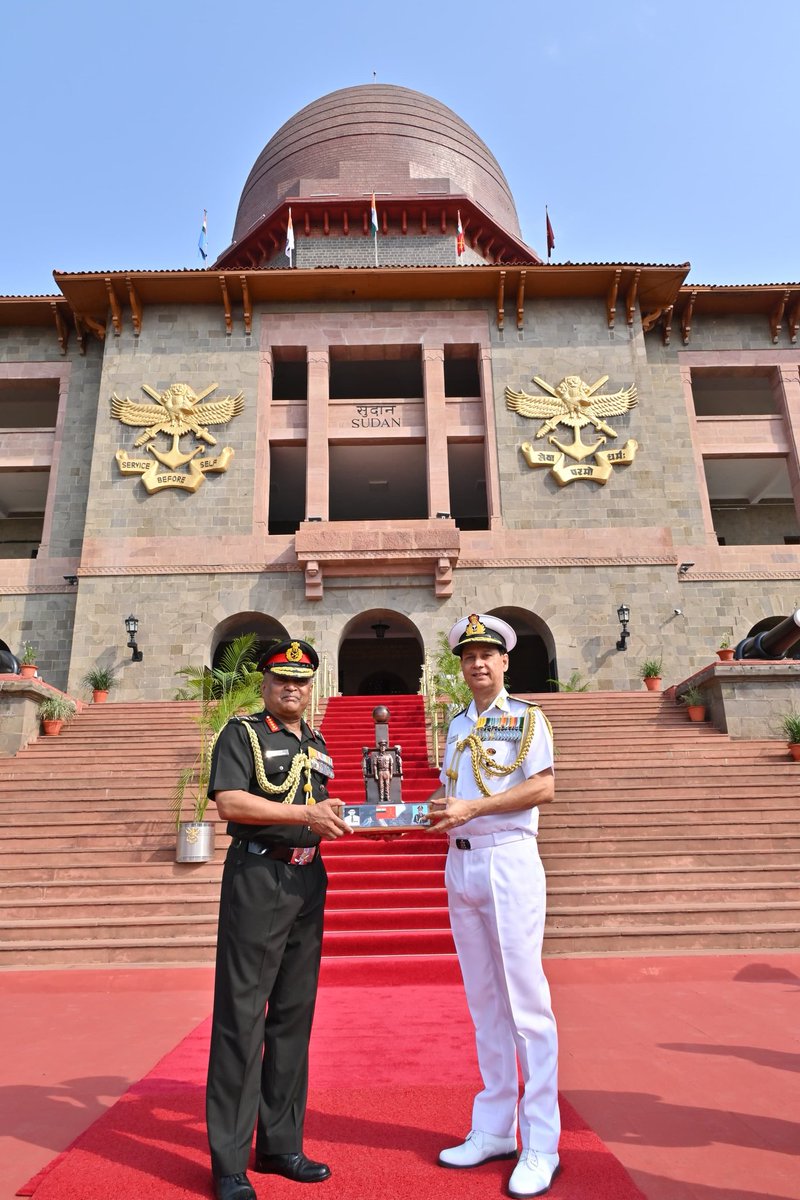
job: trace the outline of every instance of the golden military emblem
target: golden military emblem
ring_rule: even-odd
[[[126,425],[146,427],[134,443],[134,447],[145,446],[145,451],[153,457],[132,457],[124,450],[118,450],[115,456],[122,475],[140,475],[148,494],[172,487],[195,492],[209,472],[226,472],[235,451],[227,445],[214,457],[205,456],[205,446],[201,445],[184,454],[179,447],[180,439],[187,434],[193,434],[195,439],[213,446],[218,442],[206,426],[225,424],[242,411],[244,404],[242,393],[202,403],[219,385],[214,383],[198,395],[186,383],[174,383],[160,393],[143,383],[142,388],[156,403],[140,403],[112,394],[111,415]],[[170,450],[158,450],[154,440],[160,433],[172,438]]]
[[[609,439],[619,436],[603,418],[623,415],[638,404],[636,385],[608,394],[596,394],[609,378],[606,374],[591,385],[586,384],[579,375],[565,376],[555,388],[536,375],[532,379],[547,395],[533,395],[505,387],[507,408],[526,418],[536,418],[544,421],[534,437],[539,438],[549,434],[548,441],[557,451],[536,451],[529,441],[522,443],[520,448],[529,468],[547,466],[561,487],[579,479],[593,481],[603,485],[608,481],[615,466],[633,463],[639,443],[629,438],[621,449],[604,451],[600,449]],[[553,435],[558,423],[573,429],[573,441],[565,445]],[[602,435],[591,444],[582,442],[579,430],[590,424]],[[583,461],[593,455],[595,460],[592,465]],[[567,464],[567,457],[577,460],[575,464]]]
[[[296,641],[293,641],[286,652],[286,657],[288,661],[295,663],[301,661],[303,656],[302,649]]]

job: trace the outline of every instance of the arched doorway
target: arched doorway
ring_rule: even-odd
[[[535,614],[516,606],[491,609],[489,615],[497,616],[511,625],[517,635],[517,644],[509,658],[509,667],[507,675],[508,689],[512,694],[557,691],[557,685],[547,681],[557,679],[557,664],[554,638],[547,624]]]
[[[211,657],[212,667],[216,667],[224,650],[236,637],[246,634],[255,633],[259,639],[258,653],[259,657],[276,641],[286,641],[289,635],[283,625],[273,618],[265,614],[256,612],[236,613],[220,623],[214,631],[211,647]]]
[[[418,692],[423,658],[423,643],[417,627],[404,615],[388,609],[373,609],[360,614],[349,622],[343,632],[340,642],[338,664],[338,690],[343,695],[383,695],[414,694]]]

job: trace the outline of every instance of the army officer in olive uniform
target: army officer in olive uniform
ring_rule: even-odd
[[[303,721],[319,656],[308,643],[293,640],[272,647],[262,662],[264,713],[233,719],[224,727],[213,752],[209,790],[232,838],[222,878],[211,1045],[207,1089],[207,1121],[215,1194],[219,1200],[256,1200],[246,1173],[254,1127],[256,1131],[255,1171],[281,1175],[299,1182],[319,1182],[331,1175],[327,1165],[309,1160],[302,1151],[308,1072],[308,1048],[318,981],[327,875],[319,852],[320,840],[338,838],[349,831],[327,790],[333,769],[322,736]]]

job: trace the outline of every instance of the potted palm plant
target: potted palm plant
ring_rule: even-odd
[[[53,695],[43,700],[38,706],[38,712],[42,725],[44,736],[58,736],[64,723],[72,719],[76,714],[77,709],[74,702],[61,695]]]
[[[781,717],[781,728],[784,734],[788,738],[787,744],[791,755],[794,761],[800,761],[800,711],[792,710]]]
[[[697,686],[691,686],[684,691],[679,697],[680,701],[686,705],[687,714],[690,721],[695,722],[701,722],[705,720],[706,714],[706,708],[702,691]]]
[[[726,631],[720,640],[719,647],[716,652],[720,661],[732,661],[735,652],[731,645],[731,636]]]
[[[187,681],[176,694],[176,699],[200,701],[200,711],[194,716],[199,732],[199,748],[194,762],[180,773],[173,792],[172,809],[176,824],[177,838],[176,861],[191,863],[210,861],[214,856],[215,822],[205,820],[209,800],[208,791],[212,753],[217,737],[228,720],[234,715],[256,713],[264,707],[261,692],[262,674],[254,668],[260,652],[260,642],[256,634],[247,634],[235,639],[225,650],[216,668],[188,666],[176,673]],[[189,819],[182,819],[187,795],[191,796]]]
[[[660,656],[658,659],[649,659],[644,661],[640,668],[640,674],[647,689],[651,691],[656,691],[660,690],[662,675],[663,660]]]
[[[102,667],[97,665],[86,673],[83,679],[83,685],[92,690],[93,703],[98,704],[106,702],[109,693],[117,684],[117,675],[113,667]]]
[[[23,652],[20,661],[20,676],[23,678],[32,678],[36,675],[37,667],[36,661],[37,657],[37,647],[27,640],[23,646]]]

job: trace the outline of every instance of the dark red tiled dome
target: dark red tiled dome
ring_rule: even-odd
[[[248,230],[290,196],[364,199],[371,193],[409,197],[430,194],[434,204],[437,194],[464,194],[470,197],[504,229],[518,238],[521,234],[513,198],[500,166],[483,141],[449,108],[424,94],[394,85],[369,84],[335,91],[309,104],[288,120],[269,141],[251,169],[240,199],[233,237],[238,242]]]

